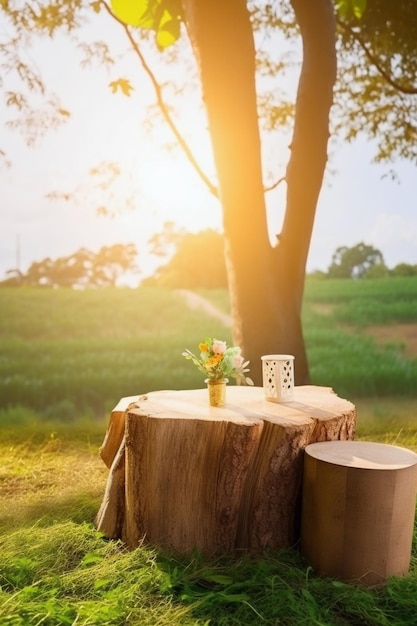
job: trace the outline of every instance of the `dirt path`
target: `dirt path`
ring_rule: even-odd
[[[417,324],[407,323],[396,323],[398,324],[380,325],[375,325],[364,330],[364,332],[372,337],[376,341],[378,345],[398,345],[403,351],[405,356],[411,358],[417,358]]]
[[[219,320],[227,327],[231,327],[232,323],[231,316],[221,311],[206,299],[191,291],[182,289],[176,290],[176,292],[182,297],[183,297],[188,307],[192,309],[204,311],[207,314]]]

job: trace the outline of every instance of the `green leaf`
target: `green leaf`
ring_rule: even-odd
[[[111,0],[111,5],[112,11],[117,18],[126,24],[137,27],[154,30],[156,35],[156,42],[159,49],[163,49],[174,43],[180,38],[181,12],[181,4],[175,0]]]
[[[109,579],[97,579],[94,583],[94,589],[97,590],[101,589],[108,586],[111,582]]]
[[[162,49],[167,47],[173,44],[180,36],[180,21],[177,19],[173,19],[168,13],[169,17],[165,23],[157,30],[156,35],[156,41],[159,48]]]
[[[39,589],[37,586],[29,585],[23,587],[21,591],[21,595],[30,598],[32,598],[39,594]]]
[[[88,567],[96,564],[103,561],[104,556],[93,553],[86,553],[84,557],[81,562],[81,566],[86,567]]]
[[[339,0],[336,4],[336,10],[339,16],[343,19],[348,19],[352,15],[359,20],[363,15],[367,4],[367,0]]]
[[[233,579],[229,576],[224,575],[220,574],[207,574],[209,575],[204,575],[204,580],[215,583],[225,586],[227,586],[233,583]]]
[[[141,22],[147,12],[148,4],[148,0],[111,0],[111,8],[116,17],[126,24],[134,26],[138,26],[141,25],[146,28]]]
[[[235,594],[221,593],[217,596],[222,599],[222,601],[229,603],[236,603],[247,602],[251,599],[250,598],[247,594],[242,593],[240,594]]]
[[[336,11],[339,16],[343,19],[345,19],[348,17],[350,5],[350,0],[339,0],[336,4]]]
[[[362,18],[363,15],[365,11],[367,3],[367,0],[352,0],[352,8],[354,16],[359,19]]]

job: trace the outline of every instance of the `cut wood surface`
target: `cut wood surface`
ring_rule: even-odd
[[[144,541],[185,554],[195,548],[207,554],[233,553],[237,550],[248,550],[252,553],[294,545],[300,532],[301,489],[304,448],[310,443],[320,441],[354,439],[357,411],[352,403],[337,396],[330,388],[310,386],[295,387],[294,401],[283,403],[265,401],[262,387],[228,386],[225,407],[209,407],[207,389],[153,392],[139,397],[123,398],[112,413],[100,455],[110,469],[107,487],[97,519],[98,527],[106,536],[122,538],[131,548]]]

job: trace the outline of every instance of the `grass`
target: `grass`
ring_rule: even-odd
[[[399,279],[363,280],[311,280],[307,282],[303,314],[306,346],[310,364],[310,375],[315,384],[332,386],[341,395],[357,398],[368,397],[416,397],[417,358],[407,358],[404,353],[404,346],[397,342],[380,345],[365,331],[369,328],[382,324],[387,326],[396,324],[417,323],[417,281],[413,278]]]
[[[0,294],[0,410],[18,405],[36,410],[46,418],[56,418],[69,421],[83,415],[102,417],[110,411],[116,398],[158,389],[194,388],[201,385],[201,376],[180,355],[185,347],[194,348],[204,336],[209,335],[231,340],[230,329],[199,311],[188,310],[180,296],[169,290],[147,288],[137,289],[112,289],[83,291],[3,288]],[[363,330],[382,321],[386,325],[417,319],[417,279],[308,281],[303,312],[304,332],[313,384],[332,386],[338,394],[356,399],[362,397],[416,397],[417,359],[405,355],[403,348],[398,342],[380,346]],[[224,311],[230,310],[227,291],[213,291],[211,298]]]
[[[133,290],[125,289],[77,292],[62,290],[53,291],[37,289],[0,289],[0,307],[4,314],[0,318],[0,408],[6,408],[17,404],[34,409],[49,417],[71,420],[81,414],[101,416],[109,412],[116,399],[136,393],[143,393],[156,389],[196,387],[200,384],[200,376],[180,355],[185,347],[194,347],[201,339],[202,328],[212,335],[220,335],[230,340],[230,331],[208,316],[187,310],[181,298],[171,291],[149,289]]]
[[[185,346],[192,348],[208,333],[230,339],[230,330],[199,312],[185,310],[182,300],[169,290],[108,290],[83,292],[4,289],[0,291],[0,573],[0,624],[14,626],[103,625],[110,626],[304,626],[415,626],[417,610],[417,526],[414,533],[410,573],[405,577],[391,579],[384,588],[367,589],[316,576],[295,548],[253,558],[211,560],[195,554],[183,560],[145,545],[128,552],[119,541],[106,541],[96,530],[93,521],[100,505],[108,472],[97,454],[104,435],[108,413],[120,397],[154,389],[201,386],[200,376],[180,355]],[[307,285],[304,313],[304,325],[313,383],[334,387],[337,393],[355,402],[358,414],[358,438],[400,445],[417,451],[417,390],[416,357],[406,357],[400,345],[381,346],[365,333],[372,324],[416,323],[417,280],[413,279],[391,279],[387,281],[311,281]],[[214,292],[212,301],[228,312],[227,292]]]
[[[105,541],[94,528],[94,518],[102,497],[107,471],[98,457],[98,450],[103,434],[102,424],[90,421],[74,425],[43,421],[35,431],[32,425],[4,429],[0,447],[1,468],[0,473],[0,623],[14,625],[61,625],[220,626],[278,625],[293,626],[311,625],[334,626],[354,625],[385,626],[414,626],[417,607],[417,528],[414,537],[410,572],[406,577],[393,579],[383,588],[367,589],[316,576],[295,548],[257,557],[243,556],[239,560],[202,558],[198,553],[181,559],[144,545],[132,551],[126,551],[120,541]],[[403,435],[403,445],[413,443]],[[383,419],[391,420],[389,408]],[[399,424],[408,424],[406,416]]]

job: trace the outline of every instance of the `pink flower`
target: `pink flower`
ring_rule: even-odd
[[[214,354],[223,354],[226,350],[227,346],[225,341],[223,341],[215,339],[212,344],[212,350]]]
[[[244,360],[244,358],[239,354],[238,354],[233,357],[233,367],[237,369],[239,369],[242,367]]]

